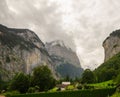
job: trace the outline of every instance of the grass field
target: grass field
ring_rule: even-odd
[[[100,82],[102,83],[89,84],[89,86],[94,86],[96,88],[110,88],[114,87],[110,85],[115,83],[112,81],[114,80],[108,80],[110,81]]]
[[[45,93],[31,94],[23,94],[19,95],[7,96],[10,97],[107,97],[109,94],[109,96],[113,94],[115,91],[115,89],[113,88],[109,88],[111,89],[103,89],[89,90],[74,91],[57,92],[49,93],[51,92]]]
[[[120,97],[120,93],[116,92],[115,94],[110,97]]]

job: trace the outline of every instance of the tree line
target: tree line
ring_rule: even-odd
[[[2,90],[3,89],[7,88],[7,91],[19,91],[21,93],[26,93],[26,92],[30,93],[35,92],[46,91],[54,87],[55,85],[55,83],[56,81],[52,75],[51,71],[50,70],[47,66],[39,66],[35,68],[34,68],[32,73],[28,75],[27,75],[22,72],[17,73],[10,82],[6,83],[6,86],[4,82],[0,82],[1,84],[3,83],[5,86],[1,86]]]

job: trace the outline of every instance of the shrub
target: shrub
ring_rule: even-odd
[[[95,81],[95,76],[93,72],[89,69],[86,69],[82,75],[82,83],[94,83]]]
[[[54,87],[55,85],[55,79],[53,77],[52,73],[48,67],[46,66],[39,66],[35,68],[34,67],[33,74],[33,75],[31,79],[31,86],[33,87],[38,86],[39,87],[39,91],[46,91]]]
[[[29,87],[29,78],[23,73],[20,73],[16,74],[12,81],[10,85],[10,89],[13,90],[17,90],[22,93],[26,93]]]
[[[20,94],[20,92],[18,91],[12,91],[4,93],[5,97],[11,97],[13,95]]]
[[[77,88],[78,89],[82,89],[83,88],[82,85],[78,85]]]
[[[35,93],[35,87],[31,87],[29,88],[27,93]]]
[[[68,85],[66,89],[69,90],[73,90],[74,88],[74,86],[73,85],[69,85],[69,87]]]
[[[115,91],[115,89],[113,88],[109,88],[111,89],[102,89],[90,90],[86,90],[72,91],[58,92],[54,92],[50,93],[52,92],[47,93],[43,93],[31,94],[18,95],[10,96],[13,97],[107,97],[108,95],[111,96]]]

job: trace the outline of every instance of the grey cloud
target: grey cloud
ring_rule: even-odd
[[[100,65],[101,62],[102,64],[104,57],[104,52],[102,47],[102,43],[107,36],[114,30],[119,28],[120,22],[120,17],[119,13],[120,9],[120,2],[119,0],[115,1],[111,0],[94,0],[88,1],[90,0],[78,0],[77,4],[76,2],[73,3],[73,7],[78,11],[75,13],[80,13],[76,18],[78,23],[79,20],[79,29],[75,32],[79,32],[79,38],[78,36],[76,37],[77,39],[76,43],[79,48],[78,49],[78,51],[81,58],[82,56],[83,63],[85,68],[90,65],[94,68],[94,64]],[[80,51],[79,49],[83,48],[85,49]],[[83,29],[82,31],[80,30]]]
[[[49,4],[48,0],[20,0],[16,2],[16,0],[10,0],[12,1],[7,0],[8,8],[11,7],[17,11],[18,11],[18,14],[12,15],[15,13],[11,13],[11,14],[14,19],[13,18],[14,22],[12,25],[10,22],[11,26],[16,27],[23,27],[30,28],[31,25],[35,27],[33,30],[35,31],[44,42],[49,41],[55,40],[56,39],[60,39],[64,40],[68,45],[73,44],[71,37],[67,35],[63,29],[62,24],[61,26],[62,19],[61,21],[62,14],[59,12],[57,12],[57,8],[60,7],[54,2],[50,4]],[[37,6],[39,7],[40,5],[40,8],[37,8],[35,5],[35,4],[39,4]],[[68,40],[70,41],[65,41]]]
[[[3,24],[8,24],[8,23],[12,21],[8,19],[11,18],[12,18],[10,14],[9,10],[5,1],[6,0],[2,0],[0,3],[0,22]],[[7,20],[6,21],[6,19],[7,19]]]
[[[119,13],[120,9],[120,1],[118,0],[65,0],[16,0],[1,0],[0,7],[0,23],[4,24],[10,27],[27,28],[31,29],[36,32],[36,33],[40,38],[42,41],[47,42],[52,41],[57,39],[64,40],[65,43],[77,52],[78,56],[80,57],[81,63],[84,68],[90,67],[91,68],[95,68],[94,64],[100,65],[103,61],[104,57],[104,51],[102,47],[102,43],[107,36],[114,30],[120,28],[120,17]],[[71,2],[70,5],[65,4],[64,2]],[[69,23],[64,23],[67,21]],[[60,4],[58,3],[63,2]]]

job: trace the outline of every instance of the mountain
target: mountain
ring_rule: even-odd
[[[40,65],[46,65],[51,69],[53,74],[55,75],[55,73],[53,63],[47,51],[46,51],[44,43],[41,41],[35,33],[27,29],[18,29],[8,28],[2,25],[0,25],[0,78],[4,80],[7,80],[12,78],[16,72],[20,72],[21,71],[28,74],[29,73],[31,73],[32,69],[37,66]]]
[[[76,77],[80,77],[83,71],[83,69],[82,69],[78,58],[75,52],[73,51],[72,50],[72,49],[66,46],[63,41],[59,40],[55,40],[57,41],[53,41],[45,44],[45,46],[51,58],[55,64],[55,68],[58,73],[59,73],[60,77],[65,78],[63,77],[69,76],[69,77],[74,79]]]
[[[113,32],[108,36],[110,37],[107,37],[103,43],[104,50],[105,52],[105,62],[98,67],[98,68],[94,70],[95,75],[96,74],[98,82],[110,80],[117,77],[118,74],[119,76],[120,72],[120,30],[117,30]]]
[[[120,52],[120,30],[115,30],[117,31],[112,32],[109,37],[107,37],[105,41],[104,40],[103,45],[105,53],[105,61],[106,61],[112,57],[116,54]]]

